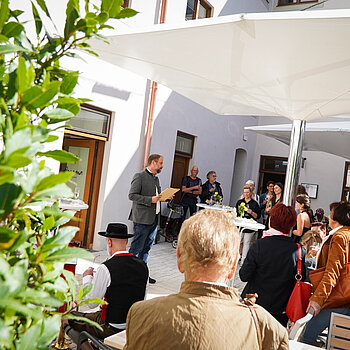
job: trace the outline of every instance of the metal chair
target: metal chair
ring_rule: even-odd
[[[350,349],[350,316],[345,315],[336,313],[332,313],[331,316],[330,325],[328,333],[327,350],[334,349],[342,349],[346,350]]]
[[[105,344],[104,343],[102,339],[99,339],[93,336],[89,333],[85,331],[82,331],[79,336],[79,340],[77,346],[77,350],[80,350],[81,348],[81,344],[85,342],[86,341],[90,341],[90,343],[92,343],[96,349],[109,350],[115,350],[115,348],[113,348]]]

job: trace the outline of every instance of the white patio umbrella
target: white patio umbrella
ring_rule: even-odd
[[[307,151],[322,151],[342,157],[350,159],[350,121],[344,121],[342,122],[327,122],[307,123],[305,129],[305,133],[303,149]],[[245,127],[245,129],[277,140],[287,145],[290,145],[290,137],[292,129],[292,124],[281,124],[277,125],[268,125]]]
[[[98,53],[102,59],[145,76],[162,84],[219,114],[240,115],[271,116],[280,115],[293,120],[288,167],[285,186],[284,203],[291,203],[294,198],[295,191],[298,180],[305,122],[310,120],[350,112],[350,10],[323,11],[243,14],[185,22],[176,26],[164,24],[154,26],[141,32],[112,36],[108,45],[101,41],[91,41],[92,49]]]

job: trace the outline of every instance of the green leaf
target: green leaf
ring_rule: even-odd
[[[47,318],[42,321],[44,326],[43,329],[41,336],[40,334],[40,339],[38,339],[38,345],[46,345],[50,343],[57,335],[59,331],[61,323],[61,319],[60,315],[54,315],[48,318]]]
[[[92,283],[85,286],[85,287],[80,289],[81,291],[81,296],[79,300],[80,300],[86,296],[90,293],[93,287],[93,284]]]
[[[35,190],[37,191],[41,191],[45,189],[50,188],[56,185],[60,184],[65,183],[71,179],[71,178],[74,174],[74,172],[70,172],[66,171],[67,172],[61,172],[57,174],[53,174],[49,176],[42,179],[37,186]]]
[[[56,109],[49,110],[43,115],[43,119],[48,120],[49,123],[61,122],[63,121],[70,120],[74,115],[73,113],[66,109],[58,108],[54,108]]]
[[[41,331],[41,323],[36,323],[38,324],[33,325],[21,336],[19,341],[18,343],[18,347],[16,347],[16,350],[32,350],[37,349],[37,342],[39,338]]]
[[[105,23],[108,20],[109,16],[108,18],[108,13],[106,12],[101,12],[97,17],[98,22],[101,24],[101,23]]]
[[[22,168],[32,163],[32,159],[25,156],[21,154],[15,153],[9,156],[7,160],[7,166],[11,167],[15,169]]]
[[[80,111],[80,105],[81,101],[72,97],[62,97],[58,98],[56,102],[57,102],[59,108],[62,108],[68,110],[74,114],[75,115],[77,115]]]
[[[19,235],[19,233],[17,232],[4,227],[0,227],[0,249],[9,249],[15,242]]]
[[[55,248],[58,246],[68,245],[68,244],[73,238],[75,234],[79,229],[78,227],[68,226],[64,226],[66,227],[61,227],[58,232],[55,236],[51,237],[44,242],[42,246],[42,250],[43,252],[47,252],[51,249]]]
[[[49,135],[45,141],[46,142],[48,143],[56,141],[60,138],[59,137],[55,135]]]
[[[69,261],[69,259],[76,258],[91,259],[93,255],[89,252],[83,249],[74,247],[67,247],[61,249],[46,257],[45,261],[48,262],[62,261],[65,262]]]
[[[7,298],[3,298],[1,299],[0,300],[0,308],[4,308],[5,309],[5,313],[10,312],[14,314],[14,315],[18,314],[29,317],[30,318],[32,317],[37,319],[41,319],[43,316],[41,310],[36,307],[34,308],[27,306],[29,305],[23,304],[19,301],[13,299]]]
[[[50,230],[55,227],[55,220],[53,216],[51,216],[45,219],[42,227],[42,231],[45,232]]]
[[[102,330],[101,326],[97,323],[91,320],[84,317],[76,316],[72,314],[68,314],[65,316],[67,319],[71,319],[79,321],[85,322],[94,326],[102,331]]]
[[[67,5],[66,12],[66,19],[64,31],[64,37],[67,38],[73,33],[75,27],[75,23],[76,21],[79,17],[79,1],[77,0],[69,0]]]
[[[21,193],[22,189],[21,187],[11,183],[5,183],[7,184],[0,185],[0,216],[1,218],[5,218],[12,210],[20,193]]]
[[[1,44],[0,47],[0,55],[4,55],[10,53],[23,52],[28,51],[22,47],[18,46],[19,45],[9,44]]]
[[[53,150],[55,151],[39,152],[38,151],[38,155],[52,158],[62,163],[75,163],[81,160],[73,154],[63,150]]]
[[[135,16],[138,12],[139,11],[136,11],[130,8],[125,8],[121,10],[119,14],[115,17],[113,17],[119,19],[123,18],[127,18]]]
[[[5,143],[5,147],[4,158],[5,162],[14,152],[21,154],[25,152],[30,147],[31,143],[31,131],[29,127],[16,131]]]
[[[39,87],[38,86],[34,86],[28,89],[24,94],[22,100],[23,105],[27,105],[33,108],[42,108],[46,106],[57,94],[59,91],[60,86],[61,82],[57,81],[54,81],[49,84],[45,90],[43,90]]]
[[[53,198],[70,197],[73,195],[72,191],[67,185],[63,184],[61,184],[39,191],[32,196],[33,201],[36,200],[41,200]]]
[[[24,29],[23,25],[17,22],[10,22],[6,23],[1,32],[1,34],[2,34],[9,38],[12,37],[13,37],[17,38]]]
[[[38,11],[35,6],[33,2],[32,3],[32,11],[35,22],[35,26],[37,35],[38,37],[42,29],[42,22]]]
[[[72,72],[70,73],[64,77],[60,88],[61,93],[65,94],[69,94],[73,92],[74,87],[76,86],[78,79],[79,72]]]
[[[0,185],[5,184],[3,183],[8,183],[12,182],[14,178],[14,174],[11,172],[5,172],[7,173],[2,173],[0,176]]]
[[[102,0],[102,3],[101,10],[108,13],[110,19],[111,18],[115,18],[121,11],[123,0]]]
[[[104,300],[97,298],[88,298],[90,299],[86,299],[79,303],[79,305],[94,304],[99,304],[103,305],[108,304],[108,302]]]
[[[48,17],[51,19],[51,17],[45,2],[45,0],[36,0],[38,4]]]
[[[9,0],[1,0],[0,3],[0,29],[2,29],[7,19],[9,14],[8,1]]]

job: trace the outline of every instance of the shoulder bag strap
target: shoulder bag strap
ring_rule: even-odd
[[[244,304],[248,306],[249,309],[253,319],[257,334],[259,350],[262,350],[262,340],[261,331],[259,325],[257,314],[253,306],[255,303],[256,299],[258,296],[256,293],[254,294],[246,294],[246,298],[244,298]]]
[[[297,280],[299,275],[300,281],[302,277],[301,272],[302,253],[301,248],[301,246],[298,242],[297,244],[298,248],[298,252],[297,269],[297,273],[296,278]]]

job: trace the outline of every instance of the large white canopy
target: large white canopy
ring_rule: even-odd
[[[190,21],[177,25],[160,24],[141,32],[109,37],[110,45],[98,40],[91,40],[92,49],[98,53],[102,59],[156,81],[193,100],[218,114],[235,115],[281,115],[290,119],[309,120],[349,112],[350,106],[350,10],[321,11],[245,14]]]
[[[309,151],[322,151],[346,158],[350,159],[350,122],[343,121],[345,122],[327,122],[307,123],[305,128],[304,143],[303,149]],[[281,124],[279,125],[269,125],[245,127],[245,129],[273,138],[285,144],[289,145],[292,126],[291,124]]]

